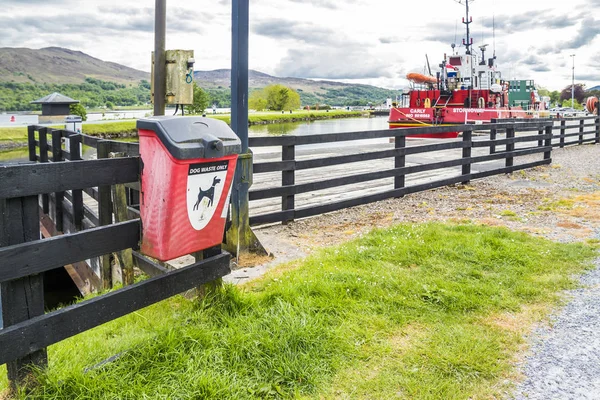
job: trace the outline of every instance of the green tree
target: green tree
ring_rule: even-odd
[[[113,110],[115,106],[113,102],[111,101],[107,101],[106,104],[105,103],[107,109]]]
[[[78,103],[74,104],[72,104],[68,107],[70,107],[70,114],[79,116],[82,118],[82,122],[87,120],[87,112],[85,108],[82,104]]]
[[[206,92],[201,88],[194,82],[193,95],[193,104],[186,106],[186,110],[188,114],[203,114],[205,110],[208,106],[210,101],[210,97],[207,92]]]
[[[264,90],[255,90],[250,93],[249,98],[249,108],[257,111],[261,111],[267,109],[267,103],[266,94]]]
[[[265,87],[264,92],[266,96],[267,108],[278,111],[287,109],[291,110],[300,108],[301,103],[299,94],[292,89],[282,85],[276,84]]]
[[[562,105],[560,106],[567,108],[571,108],[572,105],[571,100],[570,98],[562,101]],[[574,102],[573,108],[576,110],[583,110],[583,105],[580,103],[575,99]]]
[[[556,104],[559,102],[560,98],[560,96],[561,92],[557,91],[552,91],[550,94],[551,103]]]

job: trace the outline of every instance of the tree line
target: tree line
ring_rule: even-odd
[[[6,82],[0,82],[0,111],[17,111],[40,110],[42,106],[30,104],[31,102],[54,92],[58,92],[79,101],[85,108],[111,108],[117,106],[132,106],[150,104],[150,83],[144,79],[137,84],[127,85],[90,78],[86,78],[84,82],[79,84],[51,84],[47,83],[41,84]]]
[[[542,96],[550,97],[551,107],[556,107],[554,106],[570,108],[572,105],[572,94],[573,94],[573,108],[580,110],[582,110],[588,97],[593,96],[600,98],[600,90],[595,90],[587,91],[584,84],[577,84],[573,85],[569,85],[560,91],[551,91],[544,89],[538,90],[538,93]],[[572,92],[572,88],[574,88],[573,92]]]

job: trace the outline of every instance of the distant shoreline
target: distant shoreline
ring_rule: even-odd
[[[282,123],[306,122],[331,119],[369,117],[368,111],[322,110],[302,110],[290,112],[288,111],[283,113],[277,112],[251,113],[248,118],[249,122],[249,126]],[[97,123],[83,123],[83,133],[92,136],[114,139],[137,136],[136,123],[135,119],[126,121],[120,121]],[[15,149],[27,147],[27,126],[16,127],[0,128],[0,151],[14,150]],[[230,124],[231,115],[211,114],[205,113],[206,117],[218,119]],[[52,127],[60,130],[63,126],[52,126]]]

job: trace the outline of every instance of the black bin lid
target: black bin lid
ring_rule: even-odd
[[[157,116],[149,118],[137,120],[137,128],[154,131],[172,156],[177,159],[218,158],[228,155],[241,153],[241,141],[225,122],[210,118],[190,116]]]

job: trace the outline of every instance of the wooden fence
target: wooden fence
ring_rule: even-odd
[[[139,201],[139,144],[108,141],[60,130],[31,126],[29,130],[29,157],[33,164],[0,167],[0,265],[1,303],[4,328],[0,330],[0,364],[8,363],[9,378],[15,383],[23,379],[30,365],[46,365],[46,346],[196,286],[213,281],[229,273],[229,255],[218,248],[209,249],[196,256],[197,262],[174,272],[136,252],[140,238]],[[279,202],[279,210],[251,216],[251,224],[284,222],[443,186],[551,163],[551,155],[554,147],[600,142],[600,121],[597,116],[572,120],[498,121],[492,124],[417,128],[317,135],[250,138],[250,146],[255,149],[262,147],[281,148],[281,161],[255,162],[253,174],[279,174],[282,184],[255,189],[250,192],[250,201],[274,200]],[[121,265],[134,264],[153,277],[110,293],[48,313],[44,311],[43,272],[61,267],[71,268],[74,279],[87,275],[101,277],[98,286],[111,287],[111,254],[122,254]],[[298,195],[367,182],[381,182],[359,196],[305,206],[297,203]],[[371,143],[351,153],[324,157],[296,157],[303,145],[337,146],[343,142],[357,143],[372,139],[387,139],[389,148],[371,150]],[[406,136],[459,130],[463,132],[462,138],[414,145]],[[424,182],[411,182],[412,175],[449,170],[452,176],[438,175]],[[96,147],[98,160],[81,161],[82,145]],[[434,155],[430,163],[410,163],[410,156]],[[340,168],[346,173],[340,176],[328,176],[328,168]],[[297,182],[298,171],[313,172],[302,182]],[[355,163],[366,163],[371,170],[352,170]],[[98,264],[97,272],[90,272],[88,266],[94,258]],[[521,161],[523,157],[537,155],[539,159]],[[128,263],[124,255],[128,250],[130,258]]]
[[[140,167],[139,157],[119,157],[85,161],[79,159],[83,136],[70,132],[33,126],[29,130],[29,158],[37,163],[0,167],[0,266],[1,304],[4,328],[0,330],[0,364],[8,363],[8,378],[14,383],[23,381],[31,365],[42,366],[47,362],[46,347],[64,339],[197,286],[214,281],[230,272],[228,254],[214,248],[206,250],[195,259],[204,259],[184,268],[172,271],[139,254],[134,257],[141,269],[149,269],[154,277],[106,294],[46,314],[44,306],[43,272],[117,252],[137,250],[140,237],[140,220],[136,218],[117,221],[117,215],[105,207],[115,186],[139,183]],[[98,200],[107,213],[99,216],[83,202],[83,192]],[[100,151],[110,150],[110,146],[126,148],[127,144],[98,143]],[[44,225],[42,215],[51,220],[54,228],[52,232]],[[69,140],[66,149],[61,143],[64,137]]]
[[[254,182],[258,181],[255,174],[270,174],[268,181],[278,183],[275,174],[280,173],[280,184],[250,190],[251,210],[264,201],[279,202],[279,209],[251,215],[249,222],[253,225],[289,221],[430,189],[551,163],[552,148],[589,143],[600,143],[600,123],[597,116],[567,120],[503,120],[490,124],[416,128],[302,136],[256,137],[249,139],[250,147],[256,149],[263,147],[280,149],[281,161],[254,163]],[[313,157],[300,159],[296,154],[300,146],[315,145],[331,148],[345,142],[358,141],[393,137],[394,147],[385,150],[373,151],[355,146],[355,153],[317,158]],[[327,202],[306,201],[298,205],[297,196],[339,187],[371,182],[371,190],[359,192],[358,196],[350,197],[345,192],[341,199],[331,199]],[[463,132],[462,138],[427,144],[407,145],[407,135],[459,131]],[[407,186],[407,181],[411,176],[428,171],[443,171],[454,171],[453,175]],[[451,159],[447,154],[431,162],[407,166],[407,156],[422,154],[434,154],[452,151]],[[540,153],[540,160],[519,163],[521,157]],[[303,182],[297,183],[298,171],[308,171],[303,177]],[[503,161],[502,165],[489,166],[491,161]],[[357,172],[353,172],[355,163],[362,163]],[[474,172],[474,166],[482,167],[480,171]]]

